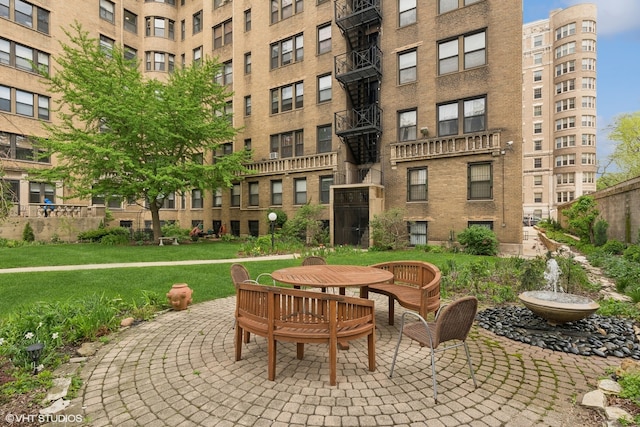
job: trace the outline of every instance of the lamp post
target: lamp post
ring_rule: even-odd
[[[42,343],[36,343],[27,347],[26,350],[33,364],[34,368],[33,374],[35,375],[37,372],[37,368],[39,359],[44,346]]]
[[[268,214],[268,218],[270,222],[271,239],[272,247],[272,252],[274,251],[275,245],[275,239],[274,235],[275,231],[275,222],[277,218],[277,214],[275,212],[271,212]]]

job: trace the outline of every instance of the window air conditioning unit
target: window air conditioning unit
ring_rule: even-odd
[[[270,161],[271,160],[278,159],[278,152],[271,152],[269,156]]]

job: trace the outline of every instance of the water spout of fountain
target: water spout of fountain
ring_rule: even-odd
[[[565,292],[559,282],[560,277],[561,273],[560,268],[557,262],[554,258],[549,258],[546,264],[546,268],[544,273],[544,277],[546,281],[546,285],[544,290],[549,290],[555,292]]]

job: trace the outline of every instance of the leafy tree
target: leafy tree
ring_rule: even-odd
[[[617,142],[614,151],[609,157],[609,164],[614,164],[619,172],[607,173],[605,168],[601,178],[598,179],[598,189],[605,188],[616,184],[625,180],[640,176],[640,111],[634,113],[621,115],[617,117],[615,122],[609,135],[609,139]]]
[[[594,243],[594,224],[599,215],[599,211],[596,206],[597,205],[593,196],[585,195],[575,200],[571,207],[562,211],[562,212],[568,219],[569,230],[582,239],[584,239],[591,243]]]
[[[54,74],[43,74],[50,91],[60,96],[58,112],[60,123],[45,126],[49,135],[40,142],[59,162],[49,170],[31,172],[48,181],[63,181],[71,197],[87,197],[97,193],[106,198],[119,197],[128,200],[143,200],[150,210],[155,239],[161,234],[159,210],[168,194],[232,186],[239,176],[248,172],[244,165],[250,158],[250,152],[244,150],[210,161],[210,156],[222,142],[230,141],[236,133],[225,113],[226,100],[230,95],[226,88],[215,83],[213,77],[219,69],[219,64],[209,59],[170,73],[166,82],[145,78],[139,70],[139,64],[125,58],[122,48],[105,49],[76,23],[66,32],[71,44],[61,43],[64,52],[55,60],[60,65]]]
[[[283,235],[302,240],[306,244],[316,245],[328,243],[328,236],[326,232],[323,228],[323,224],[321,220],[324,207],[323,205],[307,203],[299,208],[296,212],[294,217],[286,221],[282,227]]]

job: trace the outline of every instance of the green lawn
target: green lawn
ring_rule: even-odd
[[[193,290],[194,303],[232,295],[235,291],[229,275],[230,262],[218,264],[106,269],[0,274],[0,318],[20,310],[20,306],[31,304],[37,301],[71,301],[93,294],[103,294],[108,297],[121,298],[127,301],[143,301],[144,292],[150,291],[164,296],[174,283],[187,283]],[[0,257],[3,268],[24,266],[63,265],[99,263],[216,259],[237,258],[240,244],[216,242],[212,243],[160,247],[156,246],[124,247],[89,244],[31,246],[9,249],[3,247],[0,251]],[[441,267],[451,258],[462,264],[479,258],[461,254],[432,254],[413,250],[392,252],[354,252],[327,256],[327,262],[334,264],[368,265],[389,260],[418,259],[429,261]],[[252,277],[281,268],[300,264],[300,259],[253,261],[245,263]]]

